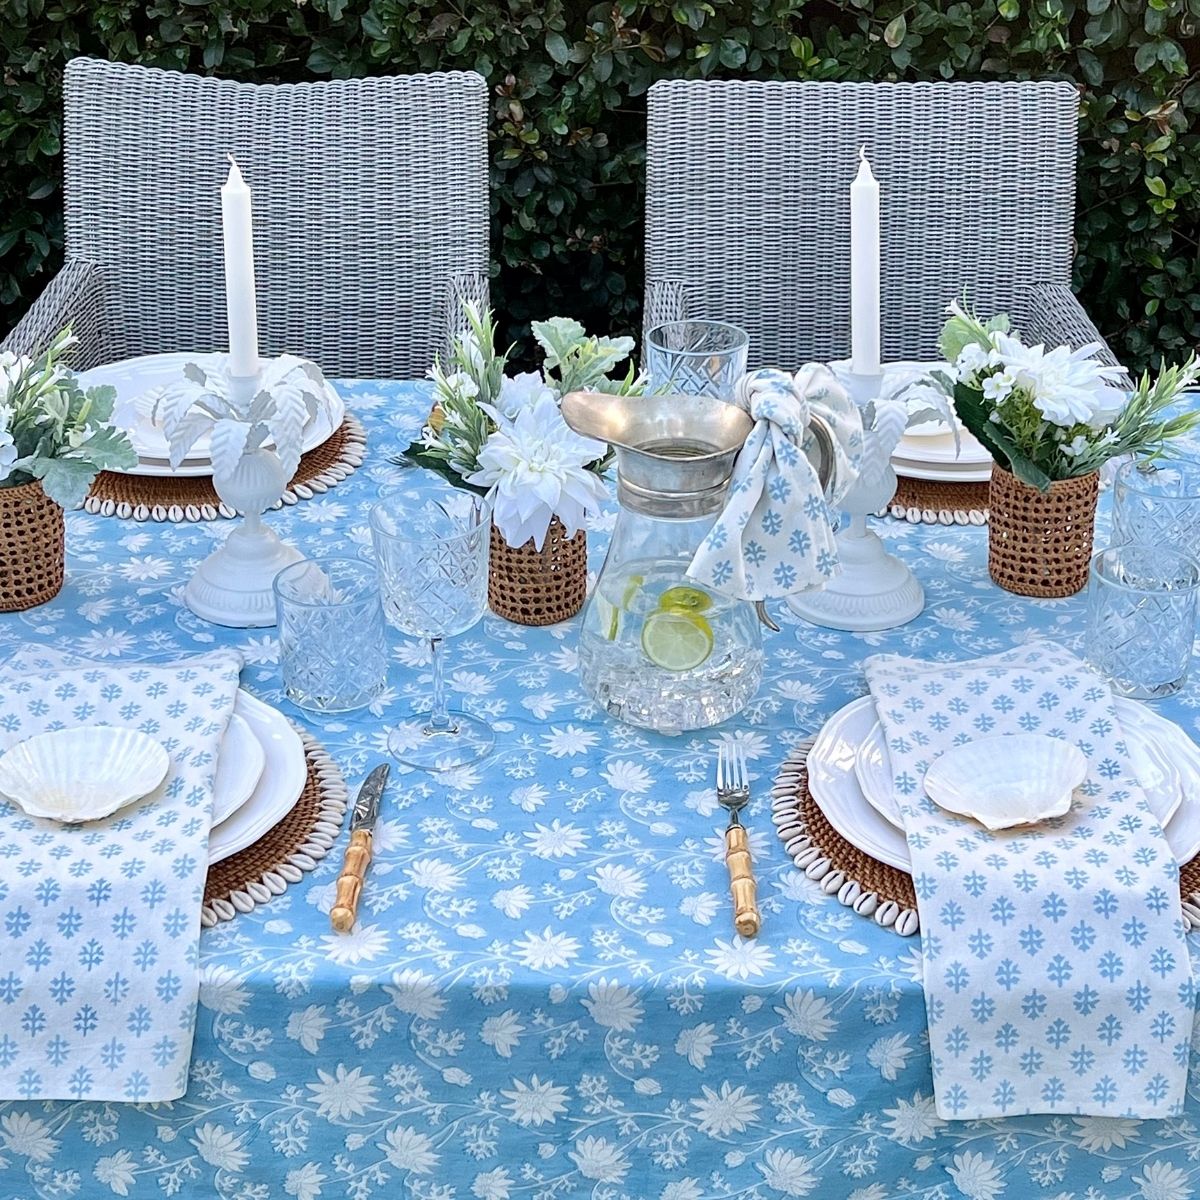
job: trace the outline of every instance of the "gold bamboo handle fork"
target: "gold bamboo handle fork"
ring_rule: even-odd
[[[718,750],[716,783],[718,803],[730,813],[725,836],[725,861],[729,872],[734,911],[734,923],[737,933],[746,938],[755,937],[761,930],[761,917],[757,903],[756,888],[747,832],[740,820],[740,813],[750,799],[749,781],[744,748],[738,743],[730,744],[722,743]]]

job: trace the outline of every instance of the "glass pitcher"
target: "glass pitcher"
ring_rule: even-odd
[[[630,724],[670,734],[719,724],[741,711],[757,693],[764,668],[760,625],[771,624],[762,605],[731,598],[688,579],[687,568],[724,505],[736,457],[754,424],[739,407],[711,397],[675,395],[620,396],[576,391],[562,398],[563,419],[578,433],[610,443],[616,451],[619,512],[605,561],[584,612],[578,653],[583,687],[609,714]],[[832,437],[823,421],[814,415],[805,449],[827,489],[834,464]]]

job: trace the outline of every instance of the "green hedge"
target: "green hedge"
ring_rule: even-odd
[[[479,70],[492,85],[493,252],[500,264],[493,295],[513,337],[522,335],[530,318],[563,312],[610,330],[636,328],[640,303],[645,91],[658,78],[735,76],[824,79],[1069,77],[1083,96],[1076,286],[1118,352],[1140,366],[1200,342],[1197,133],[1200,0],[759,0],[584,4],[550,0],[156,0],[0,0],[0,40],[5,84],[0,102],[0,327],[7,328],[45,282],[61,258],[60,85],[64,61],[80,53],[254,80],[287,80],[459,67]]]

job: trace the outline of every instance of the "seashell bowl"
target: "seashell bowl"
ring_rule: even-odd
[[[171,764],[166,749],[152,737],[132,729],[117,727],[79,727],[35,735],[12,746],[0,759],[0,795],[18,805],[28,815],[72,824],[100,819],[146,796],[162,784]]]
[[[947,811],[974,819],[991,831],[1026,826],[1064,815],[1071,807],[1074,791],[1086,780],[1088,762],[1078,747],[1059,739],[1040,734],[1018,734],[984,738],[952,748],[934,761],[925,774],[924,788],[931,801]]]

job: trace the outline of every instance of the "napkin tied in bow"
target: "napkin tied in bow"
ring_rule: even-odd
[[[724,594],[750,602],[780,597],[824,585],[839,569],[835,540],[820,479],[804,450],[813,434],[808,425],[813,414],[822,417],[831,433],[834,464],[833,488],[829,500],[836,503],[854,480],[861,458],[862,430],[860,414],[840,384],[826,367],[809,363],[793,376],[776,369],[757,370],[740,379],[733,399],[755,422],[736,461],[725,506],[697,551],[687,575]]]

